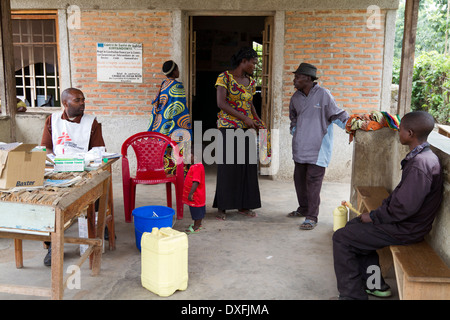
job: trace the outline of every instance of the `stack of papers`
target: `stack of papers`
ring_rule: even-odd
[[[44,181],[44,187],[48,186],[61,187],[68,187],[83,179],[79,176],[76,177],[72,179],[61,180],[57,180],[47,179]]]

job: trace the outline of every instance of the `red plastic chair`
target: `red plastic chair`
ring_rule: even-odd
[[[184,181],[184,166],[183,159],[179,152],[177,144],[169,137],[159,133],[153,132],[140,132],[130,137],[123,143],[121,149],[122,161],[123,196],[124,200],[125,222],[132,222],[132,212],[135,207],[136,184],[145,184],[149,185],[166,183],[167,206],[172,208],[172,200],[171,183],[175,184],[177,215],[177,219],[183,219],[183,207],[182,196]],[[176,162],[176,175],[168,174],[164,171],[164,154],[168,145],[172,146],[174,155]],[[137,164],[136,177],[130,177],[129,161],[127,155],[128,146],[132,146],[136,155]]]

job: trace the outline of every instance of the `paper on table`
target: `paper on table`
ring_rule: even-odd
[[[67,187],[72,185],[76,183],[82,179],[80,176],[78,176],[72,179],[60,180],[58,180],[46,179],[44,182],[44,187],[48,186]]]
[[[117,153],[113,153],[103,152],[102,155],[103,158],[111,159],[113,158],[117,158],[121,157],[121,154]]]

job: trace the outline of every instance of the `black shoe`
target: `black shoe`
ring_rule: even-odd
[[[51,266],[51,243],[48,248],[48,252],[44,259],[44,265],[47,266]]]

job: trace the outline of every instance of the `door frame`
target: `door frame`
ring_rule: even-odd
[[[185,85],[186,95],[191,117],[192,119],[192,98],[195,93],[195,88],[196,82],[194,70],[195,70],[195,52],[191,51],[192,46],[196,41],[196,37],[193,28],[193,18],[197,16],[255,16],[268,18],[272,20],[271,38],[275,40],[273,29],[276,27],[276,12],[272,11],[261,11],[256,12],[248,11],[244,12],[240,11],[185,11],[183,15],[184,21],[184,39],[185,43],[184,47],[184,51],[182,55],[182,60],[184,64],[184,70],[182,78]],[[263,104],[261,110],[261,117],[268,116],[268,119],[263,119],[271,129],[274,125],[273,116],[274,112],[273,91],[273,70],[275,64],[270,62],[274,60],[273,53],[274,44],[272,40],[271,47],[269,68],[268,83],[268,102],[269,109],[264,109]]]

